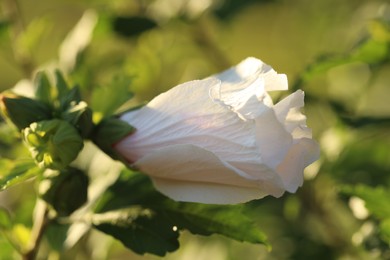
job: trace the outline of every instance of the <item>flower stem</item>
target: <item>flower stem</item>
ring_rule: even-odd
[[[34,220],[34,222],[31,234],[29,247],[27,251],[22,255],[22,259],[25,260],[34,260],[38,251],[43,235],[50,221],[49,216],[49,212],[46,204],[43,204],[40,208],[39,205],[40,201],[38,201],[37,204],[38,211]]]

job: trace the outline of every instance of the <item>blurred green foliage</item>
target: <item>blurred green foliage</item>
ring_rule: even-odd
[[[184,232],[180,239],[181,248],[176,252],[168,255],[167,259],[257,259],[390,259],[390,220],[388,196],[390,191],[390,88],[390,4],[384,0],[296,0],[249,0],[189,1],[155,0],[143,1],[63,0],[55,1],[1,0],[0,4],[0,91],[14,87],[21,94],[32,96],[30,79],[37,70],[58,67],[67,74],[72,84],[78,83],[83,95],[102,116],[137,105],[182,82],[205,77],[227,68],[248,56],[258,57],[281,73],[288,74],[291,89],[302,88],[306,95],[305,113],[315,138],[321,143],[322,155],[321,160],[308,168],[305,174],[305,185],[295,194],[286,194],[281,199],[269,198],[247,203],[245,214],[256,221],[268,238],[273,251],[268,251],[266,247],[228,240],[220,236],[196,237]],[[120,243],[97,232],[78,224],[52,226],[48,229],[39,254],[54,259],[157,259],[149,255],[141,257],[125,249]],[[0,259],[19,259],[11,244],[26,244],[31,228],[31,215],[36,197],[33,182],[27,182],[0,193],[0,226],[4,227],[0,234]],[[92,200],[97,200],[97,194],[112,183],[116,164],[87,149],[77,162],[78,166],[87,170],[91,185],[89,192]],[[28,157],[28,153],[15,133],[3,124],[0,127],[0,171],[19,168],[11,159]],[[108,95],[119,103],[104,103],[102,99]],[[131,92],[136,94],[132,101],[125,103]],[[22,178],[30,178],[29,171],[24,171]],[[130,87],[122,80],[131,78]],[[277,93],[275,99],[282,98]]]

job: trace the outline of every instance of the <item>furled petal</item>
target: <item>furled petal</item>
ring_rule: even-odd
[[[248,58],[236,66],[226,71],[203,80],[189,82],[179,85],[155,98],[143,108],[125,114],[120,118],[135,127],[137,131],[115,145],[115,149],[130,163],[151,177],[157,189],[175,200],[220,204],[244,202],[270,195],[277,197],[281,196],[285,190],[293,192],[302,184],[304,168],[319,157],[318,145],[311,139],[311,132],[306,126],[306,118],[300,111],[304,104],[302,91],[297,91],[274,105],[267,91],[287,90],[287,79],[285,75],[276,73],[271,67],[254,58]]]
[[[245,122],[227,108],[216,103],[208,96],[209,89],[219,84],[219,81],[215,79],[205,79],[207,80],[194,81],[182,84],[155,98],[146,106],[138,110],[126,114],[121,118],[128,122],[138,130],[124,141],[117,144],[116,149],[130,162],[134,162],[157,149],[170,145],[181,144],[194,144],[207,150],[211,151],[224,161],[233,160],[238,157],[242,160],[255,161],[261,162],[260,154],[255,139],[250,136],[254,136],[255,128],[253,122]]]
[[[307,138],[311,138],[311,131],[306,125],[306,117],[300,112],[300,108],[304,107],[304,92],[301,90],[297,90],[297,91],[283,99],[274,106],[274,109],[278,120],[284,124],[286,130],[291,133],[294,139],[306,137]]]
[[[244,82],[245,88],[231,89],[224,81],[221,85],[217,85],[210,89],[210,96],[213,100],[215,102],[222,105],[236,113],[241,119],[246,120],[251,120],[259,116],[270,107],[273,105],[272,101],[269,95],[265,92],[264,87],[264,78],[259,78],[251,82]]]
[[[236,66],[212,77],[221,80],[221,84],[215,86],[210,90],[210,94],[214,101],[224,105],[234,111],[243,119],[253,119],[257,117],[267,109],[267,107],[272,107],[273,103],[271,98],[266,91],[281,90],[286,90],[288,86],[286,74],[277,74],[270,66],[255,58],[247,58]]]
[[[280,181],[277,174],[265,166],[261,168],[262,173],[257,176],[251,176],[226,162],[222,161],[215,155],[211,152],[191,144],[169,146],[159,149],[143,157],[135,163],[136,167],[151,176],[159,190],[175,200],[184,200],[188,201],[187,196],[191,197],[188,192],[197,197],[201,196],[206,203],[216,203],[221,204],[242,202],[262,197],[266,194],[271,194],[275,196],[281,196],[284,189],[280,186]],[[203,189],[196,189],[200,187],[215,187],[213,194],[221,192],[220,196],[211,195],[207,195]],[[179,182],[185,185],[182,187],[174,187]],[[193,187],[189,191],[183,187]],[[236,194],[237,190],[246,191]],[[228,190],[233,193],[228,195]],[[193,198],[192,201],[200,201]],[[273,176],[276,176],[273,181]]]
[[[277,170],[282,178],[285,186],[286,190],[290,192],[296,192],[298,187],[302,186],[303,182],[303,172],[304,168],[311,164],[319,158],[320,154],[319,146],[314,140],[306,138],[301,138],[296,144],[292,145],[285,157],[284,161],[279,165],[278,164]]]
[[[213,76],[219,79],[226,84],[226,88],[228,86],[234,89],[242,88],[251,84],[247,82],[252,82],[260,77],[264,78],[265,86],[264,86],[266,91],[284,90],[288,90],[288,84],[286,75],[282,74],[279,74],[268,65],[264,63],[260,60],[252,57],[249,57],[241,62],[237,65],[217,75]]]
[[[256,118],[255,122],[256,126],[256,139],[261,152],[261,156],[265,164],[272,168],[274,168],[282,161],[288,150],[292,144],[292,137],[285,129],[275,114],[274,110],[270,109],[267,112],[263,113],[260,117]]]
[[[268,195],[257,188],[242,187],[208,183],[198,183],[194,182],[170,180],[155,178],[153,178],[153,182],[156,188],[161,192],[171,198],[178,201],[194,202],[198,202],[210,204],[234,204],[246,202],[255,199],[260,199]]]

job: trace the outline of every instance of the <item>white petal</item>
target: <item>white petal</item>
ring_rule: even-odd
[[[239,88],[234,89],[229,86],[225,82],[210,89],[210,96],[213,100],[215,102],[222,105],[236,113],[244,120],[251,120],[257,117],[262,113],[269,107],[273,106],[272,100],[269,95],[265,92],[264,87],[264,78],[259,78],[255,80],[250,82],[245,81],[240,84],[235,84],[235,87],[240,86]]]
[[[121,118],[135,127],[137,131],[117,144],[115,148],[126,157],[129,162],[135,162],[143,156],[155,150],[169,145],[184,144],[193,144],[211,151],[225,161],[233,160],[239,158],[246,160],[257,161],[261,164],[261,159],[255,139],[255,126],[253,122],[245,122],[234,113],[228,109],[212,101],[208,95],[208,88],[215,86],[219,82],[214,79],[189,82],[176,87],[152,100],[148,105],[140,109],[126,114]]]
[[[256,195],[249,199],[257,199],[260,194],[271,194],[275,196],[280,196],[283,192],[280,186],[276,187],[272,178],[279,179],[278,174],[265,167],[260,166],[257,176],[249,175],[228,163],[223,161],[211,152],[194,145],[186,144],[188,145],[178,145],[168,146],[157,150],[143,157],[135,163],[135,166],[155,179],[169,181],[169,183],[175,182],[188,183],[187,186],[191,183],[195,186],[200,186],[204,187],[213,186],[230,186],[235,189],[240,188],[251,190],[256,190],[256,192],[251,191],[249,194]],[[171,197],[169,190],[160,190]],[[248,193],[243,193],[243,200],[247,198]],[[234,194],[237,199],[242,195]],[[228,190],[228,187],[222,190]],[[210,203],[207,201],[198,201],[205,202]]]
[[[240,84],[244,81],[248,82],[252,82],[260,77],[264,77],[265,87],[265,91],[284,90],[288,90],[288,84],[286,75],[282,74],[278,74],[268,65],[264,63],[260,60],[252,57],[249,57],[241,62],[237,65],[217,75],[213,76],[219,79],[225,83],[230,83],[231,87],[238,83]]]
[[[298,187],[302,186],[303,182],[303,171],[305,167],[306,167],[319,158],[320,152],[318,144],[313,140],[306,138],[301,138],[296,144],[292,145],[287,154],[283,162],[276,169],[280,174],[283,180],[286,190],[290,192],[295,192]]]
[[[229,164],[251,176],[252,178],[260,180],[260,189],[271,195],[275,197],[280,197],[284,192],[284,182],[276,171],[264,164],[260,164],[259,162],[240,161],[238,162],[229,162]]]
[[[256,187],[257,185],[249,180],[250,176],[245,173],[235,169],[231,166],[221,160],[211,152],[191,144],[181,144],[168,146],[158,149],[146,155],[133,164],[138,168],[146,172],[148,175],[161,178],[192,181],[202,182],[219,183],[252,187]]]
[[[268,195],[257,188],[253,188],[223,185],[210,183],[201,183],[181,181],[169,180],[156,178],[152,178],[153,183],[158,190],[167,196],[177,201],[195,202],[213,204],[232,204],[243,203],[255,199],[260,199]]]
[[[256,125],[256,138],[261,154],[264,163],[268,166],[273,169],[282,161],[288,150],[292,144],[292,138],[291,134],[287,132],[281,122],[277,119],[274,110],[270,109],[259,117],[255,119]]]
[[[206,79],[184,83],[156,97],[146,106],[138,110],[127,113],[121,117],[138,130],[114,146],[128,161],[150,176],[158,189],[175,200],[223,204],[244,202],[270,195],[278,197],[286,190],[293,192],[303,183],[302,171],[305,167],[319,157],[319,146],[311,139],[311,132],[306,126],[306,117],[299,111],[304,104],[304,92],[297,91],[284,99],[274,106],[267,91],[288,89],[286,75],[278,74],[269,66],[254,58],[248,58],[236,66],[222,73]]]
[[[288,132],[292,134],[293,138],[296,139],[305,137],[307,138],[311,138],[311,131],[306,125],[306,116],[303,115],[300,110],[304,105],[304,92],[301,90],[297,90],[297,91],[283,99],[274,106],[275,113],[279,121],[283,123],[285,128]]]
[[[266,110],[267,106],[272,108],[273,104],[272,100],[266,91],[279,90],[286,90],[288,86],[287,79],[285,75],[278,74],[269,66],[257,59],[253,58],[248,58],[236,66],[217,75],[210,77],[221,80],[221,84],[216,86],[211,89],[210,94],[214,101],[224,105],[239,115],[242,119],[253,119],[257,117]]]

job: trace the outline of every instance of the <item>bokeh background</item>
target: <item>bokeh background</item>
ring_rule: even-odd
[[[217,0],[117,0],[113,1],[95,0],[1,0],[0,33],[0,91],[16,86],[23,91],[36,70],[58,67],[68,74],[70,79],[80,85],[87,99],[92,99],[94,88],[108,86],[115,92],[112,78],[125,76],[131,79],[131,90],[136,94],[130,105],[139,104],[182,82],[206,77],[234,65],[248,56],[254,56],[269,64],[278,72],[287,74],[291,91],[300,87],[306,94],[305,113],[314,136],[321,146],[321,159],[306,170],[304,186],[295,194],[286,194],[280,199],[268,198],[248,203],[248,213],[266,233],[272,246],[272,252],[264,246],[237,242],[219,236],[203,237],[184,233],[181,239],[181,248],[164,259],[390,259],[390,188],[390,2],[383,0],[294,0]],[[138,256],[129,251],[118,242],[95,231],[88,233],[73,247],[65,250],[59,245],[49,255],[49,259],[159,259],[153,255]],[[34,187],[28,183],[20,185],[0,194],[0,206],[10,210],[19,224],[20,240],[25,237],[31,222],[31,213],[34,206]],[[25,149],[7,128],[0,127],[0,151],[2,158],[15,158],[26,155]],[[0,234],[0,259],[6,259],[11,255],[18,259],[4,238]],[[276,102],[288,93],[272,93]]]

